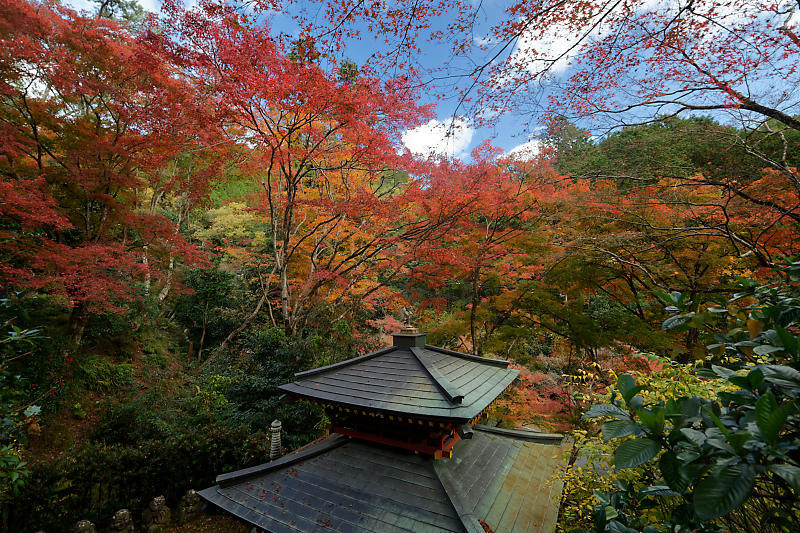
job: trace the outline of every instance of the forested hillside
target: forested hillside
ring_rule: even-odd
[[[490,415],[506,427],[529,426],[570,435],[577,443],[565,481],[558,531],[793,531],[800,518],[800,121],[797,117],[798,33],[794,3],[760,4],[737,19],[723,2],[677,2],[661,16],[648,2],[603,6],[588,2],[512,2],[489,35],[510,49],[470,71],[427,76],[413,58],[421,56],[424,35],[455,50],[494,50],[470,36],[478,7],[455,2],[312,2],[323,15],[296,14],[301,33],[288,37],[272,28],[293,2],[201,2],[188,11],[171,0],[155,15],[126,0],[97,2],[93,12],[73,10],[67,3],[3,0],[0,7],[0,523],[4,531],[63,531],[84,517],[104,526],[118,508],[141,509],[160,492],[173,504],[187,489],[207,487],[217,474],[263,462],[269,451],[269,423],[282,420],[284,447],[293,450],[324,434],[327,422],[320,407],[281,400],[277,387],[301,371],[381,349],[401,324],[403,308],[411,307],[431,343],[483,357],[510,359],[521,371],[519,383],[502,397]],[[403,147],[403,135],[437,116],[429,93],[450,90],[476,123],[491,122],[504,113],[518,113],[539,127],[538,149],[524,157],[482,142],[467,157],[420,156]],[[522,65],[519,52],[549,26],[587,37],[556,59],[534,50]],[[343,53],[348,38],[375,36],[387,45],[360,65]],[[575,71],[542,93],[538,83],[558,74],[557,61],[572,61]],[[446,90],[447,79],[469,81]]]

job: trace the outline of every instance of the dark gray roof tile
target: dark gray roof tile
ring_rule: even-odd
[[[376,444],[334,436],[300,452],[261,466],[227,476],[228,484],[200,491],[203,498],[248,522],[273,533],[332,531],[359,533],[442,532],[480,533],[479,520],[483,520],[495,531],[518,533],[551,531],[558,511],[560,483],[545,483],[564,463],[561,446],[534,442],[523,438],[525,431],[506,435],[489,432],[477,427],[472,439],[457,442],[452,459],[439,460]]]
[[[305,398],[382,412],[465,422],[475,417],[497,397],[518,376],[518,371],[507,368],[508,362],[471,356],[426,345],[424,348],[389,348],[364,356],[326,367],[296,374],[296,381],[280,386],[283,391]]]

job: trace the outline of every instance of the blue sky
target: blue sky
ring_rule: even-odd
[[[487,140],[507,153],[518,153],[526,147],[534,152],[538,143],[536,136],[541,130],[537,125],[537,100],[545,102],[549,85],[558,83],[570,74],[569,58],[575,51],[570,49],[575,40],[574,29],[556,24],[545,27],[544,34],[535,38],[525,35],[509,51],[527,70],[536,69],[535,50],[552,58],[565,54],[550,71],[551,80],[540,82],[533,94],[524,94],[531,104],[527,107],[517,106],[514,111],[498,117],[484,120],[484,125],[477,126],[464,117],[455,116],[458,92],[457,86],[448,91],[439,86],[437,90],[444,93],[444,98],[435,99],[431,93],[423,97],[421,103],[435,104],[435,117],[430,122],[403,134],[403,142],[411,151],[424,155],[434,153],[468,159],[471,150]],[[448,42],[422,42],[423,52],[414,58],[423,71],[444,67],[449,68],[448,73],[466,73],[480,58],[467,56],[453,57]],[[512,0],[480,0],[480,10],[472,28],[473,40],[488,43],[489,28],[506,16],[505,9]],[[375,52],[386,46],[378,39],[365,37],[360,40],[348,42],[342,55],[361,65]],[[706,6],[720,11],[720,15],[735,26],[742,15],[735,1],[717,4],[713,0],[709,0]],[[270,24],[275,34],[296,35],[298,30],[290,16],[271,17]],[[641,0],[637,9],[674,11],[679,8],[678,0]],[[765,85],[756,78],[753,86],[768,103],[781,107],[782,102],[769,102],[770,98],[779,98],[783,91],[777,91],[776,96],[765,90],[771,82],[786,85],[785,81],[770,79],[768,73]],[[292,0],[292,9],[305,10],[312,14],[321,7],[318,1]],[[90,0],[62,0],[73,7],[94,10],[95,6]],[[719,121],[736,124],[742,117],[726,116],[724,112],[711,113]],[[146,10],[155,11],[160,7],[161,0],[138,0]],[[590,38],[615,29],[597,24],[592,31]],[[800,23],[800,12],[792,11],[791,23],[796,29]],[[598,127],[596,116],[591,124],[586,121],[578,122],[585,127]],[[793,68],[795,57],[782,60]],[[444,25],[449,21],[444,17],[432,23]],[[465,77],[454,77],[456,84],[466,82]],[[597,21],[603,19],[603,12],[594,14]],[[191,4],[198,0],[183,0]],[[638,120],[653,118],[648,115]],[[790,0],[780,0],[788,4]]]
[[[463,117],[453,117],[457,101],[453,98],[437,99],[430,95],[425,95],[420,103],[434,103],[436,118],[414,130],[407,131],[403,136],[403,142],[408,149],[423,156],[432,153],[468,159],[472,149],[488,139],[497,147],[507,152],[524,153],[525,148],[536,147],[537,140],[531,140],[525,125],[530,117],[508,115],[492,120],[489,125],[476,127]],[[417,59],[423,67],[435,68],[444,65],[457,69],[468,67],[468,63],[457,64],[452,62],[448,65],[451,55],[448,43],[435,42],[423,47],[423,53]],[[377,41],[367,38],[349,43],[342,55],[362,65],[377,49]],[[482,23],[486,28],[493,18],[502,14],[503,9],[501,0],[484,0]],[[271,19],[270,24],[275,33],[297,34],[297,27],[288,16],[278,16]],[[89,0],[63,0],[65,4],[77,9],[94,10],[96,5]],[[160,8],[161,0],[137,0],[147,11],[155,12]],[[476,27],[476,38],[481,38],[484,28]],[[192,4],[194,0],[189,0],[188,5]],[[302,9],[304,3],[298,2]]]
[[[468,159],[471,150],[488,139],[495,146],[507,152],[523,153],[526,149],[535,148],[538,141],[533,139],[526,124],[531,117],[519,115],[506,115],[493,120],[488,125],[476,126],[462,116],[454,116],[457,104],[457,92],[454,87],[449,98],[435,98],[431,93],[422,96],[421,103],[435,105],[435,117],[422,126],[406,133],[403,137],[404,144],[413,152],[423,155],[433,153]],[[445,42],[426,41],[421,54],[415,58],[423,69],[435,69],[445,65],[456,71],[464,71],[470,68],[469,58],[453,59],[449,44]],[[381,51],[382,42],[368,37],[348,43],[341,56],[363,65],[375,51]],[[482,12],[474,31],[476,39],[484,38],[491,24],[503,15],[506,3],[502,0],[482,0]],[[280,16],[270,20],[274,32],[296,35],[299,28],[289,16]],[[297,3],[300,10],[305,6],[312,10],[318,9],[318,4],[305,4],[302,0]],[[440,29],[434,26],[432,30]]]

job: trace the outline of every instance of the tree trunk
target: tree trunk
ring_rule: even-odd
[[[479,355],[479,350],[476,329],[476,314],[479,303],[479,289],[480,269],[480,265],[478,262],[473,270],[472,283],[472,297],[470,313],[470,329],[472,348],[472,353],[475,355]]]
[[[69,340],[69,348],[72,349],[76,348],[80,345],[88,317],[88,308],[84,302],[80,302],[73,308],[69,318],[67,335]]]
[[[198,360],[202,359],[201,358],[203,349],[204,341],[206,335],[207,321],[209,304],[207,301],[205,308],[203,319],[202,329],[201,336],[199,343],[198,352]]]

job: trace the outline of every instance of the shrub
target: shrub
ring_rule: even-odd
[[[269,452],[269,437],[264,433],[252,433],[244,426],[205,425],[197,427],[193,432],[174,437],[143,440],[134,445],[119,443],[112,444],[90,443],[78,451],[50,462],[33,465],[29,481],[11,506],[6,508],[5,522],[10,531],[24,532],[44,529],[51,531],[65,530],[77,520],[86,518],[103,527],[117,509],[124,507],[133,510],[135,517],[153,497],[163,493],[172,506],[188,488],[200,489],[212,485],[217,474],[265,462]]]
[[[120,389],[130,386],[134,380],[133,366],[128,363],[114,363],[102,357],[92,355],[86,357],[78,366],[80,378],[88,389],[98,391],[113,389]]]
[[[630,483],[615,483],[612,491],[599,493],[592,529],[595,533],[663,530],[777,532],[794,530],[800,520],[800,326],[800,262],[780,269],[783,275],[778,281],[766,284],[745,280],[741,285],[742,291],[724,305],[696,305],[678,292],[668,296],[674,305],[667,309],[678,313],[665,321],[664,328],[696,328],[708,332],[711,323],[729,325],[727,333],[717,333],[698,364],[711,366],[690,373],[685,379],[705,381],[711,388],[697,393],[682,382],[654,397],[652,387],[627,374],[620,375],[608,404],[592,406],[585,418],[607,417],[602,426],[604,441],[621,440],[612,450],[616,469],[644,469],[650,476],[635,476]],[[641,510],[660,508],[660,512],[648,516]]]

